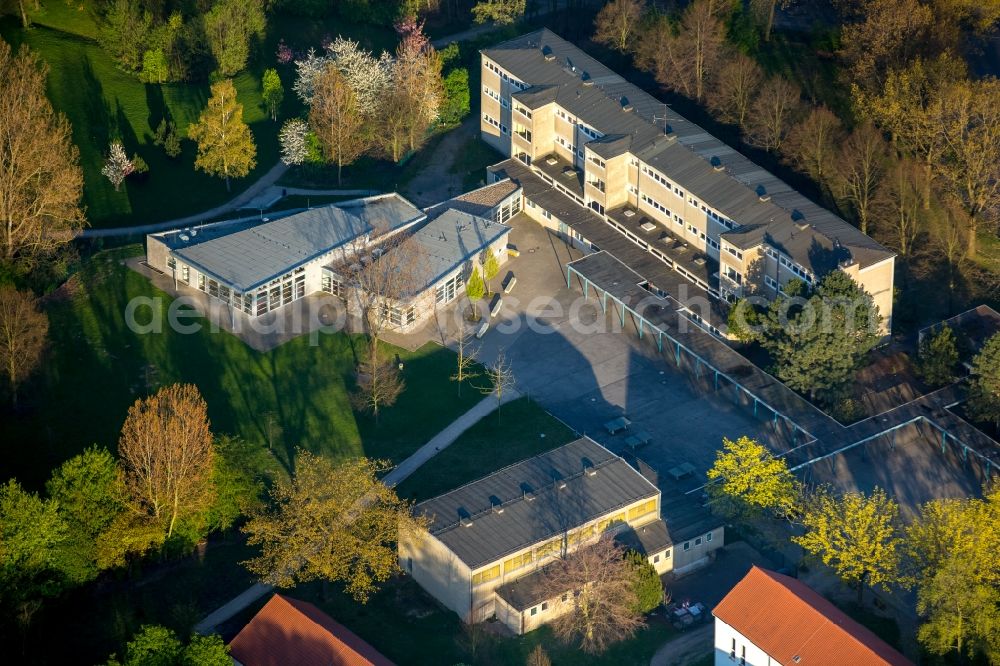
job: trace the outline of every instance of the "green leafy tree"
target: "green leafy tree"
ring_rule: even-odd
[[[491,21],[499,25],[509,25],[515,23],[523,17],[526,7],[526,0],[480,0],[471,8],[475,22],[480,24]]]
[[[759,323],[760,317],[750,302],[745,299],[741,299],[730,308],[727,320],[727,325],[728,333],[740,342],[747,343],[753,342],[756,338],[753,328]]]
[[[793,389],[808,394],[811,399],[833,404],[851,382],[870,351],[880,339],[879,327],[881,318],[871,296],[843,271],[834,270],[824,277],[812,295],[801,305],[792,297],[780,297],[771,304],[761,336],[761,342],[773,359],[777,376]]]
[[[484,282],[477,266],[473,266],[472,270],[465,286],[466,294],[471,304],[474,318],[478,320],[479,312],[476,303],[484,297],[486,292]]]
[[[193,635],[189,643],[184,649],[181,662],[182,666],[232,666],[233,660],[229,653],[229,648],[218,634],[213,634],[207,636]]]
[[[491,281],[500,273],[500,266],[496,255],[491,251],[487,249],[485,260],[483,263],[483,274],[485,286],[487,294],[491,293]]]
[[[655,569],[644,555],[635,551],[627,551],[626,556],[627,561],[632,565],[634,578],[632,584],[636,599],[636,611],[640,614],[645,614],[654,610],[663,603],[663,585]]]
[[[442,125],[449,126],[458,124],[470,111],[469,71],[465,68],[455,68],[448,72],[443,81],[444,98],[439,113],[439,120]]]
[[[148,83],[154,83],[163,84],[169,75],[168,63],[162,49],[147,49],[143,55],[141,80]]]
[[[955,369],[958,364],[959,356],[956,340],[953,330],[949,326],[945,326],[938,332],[925,338],[920,345],[919,353],[918,370],[926,382],[932,386],[943,386],[952,382],[955,376]]]
[[[256,448],[238,438],[223,436],[216,438],[214,446],[215,454],[211,476],[211,481],[214,491],[213,501],[205,512],[199,517],[203,532],[228,529],[242,516],[258,510],[261,505],[260,495],[263,488],[253,468],[253,456]]]
[[[918,640],[931,654],[944,655],[951,653],[973,657],[978,654],[985,656],[989,663],[996,663],[995,657],[1000,656],[1000,640],[996,637],[1000,628],[1000,588],[983,584],[969,575],[969,567],[974,565],[956,556],[945,561],[944,566],[923,582],[918,591],[917,611],[926,619],[918,630]]]
[[[284,587],[311,580],[344,582],[346,591],[357,601],[365,603],[378,586],[399,570],[396,544],[401,533],[417,538],[426,521],[411,515],[409,503],[399,499],[393,490],[381,482],[379,475],[387,468],[383,462],[359,458],[335,462],[300,450],[297,457],[295,475],[291,481],[279,480],[272,490],[273,508],[256,514],[243,528],[251,545],[260,545],[262,550],[259,556],[245,563],[249,570],[267,582]]]
[[[116,460],[108,450],[94,446],[67,461],[55,470],[46,487],[49,496],[57,505],[59,514],[68,528],[66,544],[67,564],[75,570],[77,579],[90,580],[98,574],[98,540],[127,508],[124,488]]]
[[[204,17],[204,29],[209,48],[217,64],[219,73],[225,77],[233,76],[243,70],[249,57],[251,39],[261,37],[264,33],[266,22],[262,0],[219,0]]]
[[[116,655],[112,655],[106,666],[231,666],[233,661],[229,654],[229,648],[217,634],[205,636],[193,635],[186,646],[171,629],[157,625],[144,625],[126,646],[123,660],[119,660]]]
[[[979,421],[993,423],[996,427],[1000,427],[1000,334],[996,334],[987,341],[981,350],[973,359],[968,400],[968,409],[973,418]]]
[[[276,70],[272,68],[265,71],[262,77],[262,97],[264,102],[273,121],[277,121],[278,110],[283,99],[284,91],[280,78]]]
[[[143,53],[143,45],[147,43],[153,22],[153,17],[143,6],[141,0],[111,0],[105,6],[99,20],[98,41],[102,46],[118,63],[131,72],[139,70],[142,63]]]
[[[715,510],[726,516],[752,516],[764,511],[786,514],[796,511],[800,495],[799,484],[788,468],[784,459],[775,457],[767,448],[748,436],[742,436],[737,441],[723,438],[723,450],[717,452],[715,462],[706,475],[710,481],[718,481],[707,486]]]
[[[885,586],[899,581],[900,547],[901,541],[898,530],[898,505],[877,486],[869,497],[859,492],[850,492],[836,498],[828,489],[820,489],[807,501],[802,520],[806,530],[802,536],[793,536],[792,541],[833,569],[846,583],[856,586],[859,605],[862,601],[864,586],[868,584]]]
[[[188,134],[198,145],[198,154],[194,164],[197,168],[211,175],[224,178],[228,191],[231,177],[245,177],[256,164],[256,149],[252,134],[243,119],[243,108],[236,98],[236,91],[232,81],[226,79],[215,83],[211,87],[211,96],[197,123],[189,127]]]

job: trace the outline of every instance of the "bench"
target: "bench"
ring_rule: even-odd
[[[490,308],[490,316],[495,317],[500,312],[502,305],[502,299],[498,293],[494,298]]]
[[[517,279],[513,272],[509,272],[503,283],[503,290],[505,294],[509,294],[512,290],[516,284]]]
[[[694,473],[696,468],[690,462],[685,462],[670,469],[668,472],[675,481],[678,481]]]
[[[652,436],[646,431],[642,430],[628,436],[625,440],[625,444],[633,451],[649,444],[652,440]]]
[[[515,258],[519,257],[520,253],[516,246],[512,244],[508,244],[506,249],[509,257]]]
[[[623,430],[627,429],[631,422],[626,417],[620,417],[604,422],[604,429],[611,435],[613,435]]]
[[[490,325],[489,321],[485,321],[480,327],[477,331],[475,337],[480,340],[485,334],[488,330]]]

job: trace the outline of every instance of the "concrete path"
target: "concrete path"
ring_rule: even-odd
[[[710,622],[693,629],[689,630],[663,644],[653,656],[650,662],[650,666],[682,666],[686,664],[693,663],[709,654],[713,654],[713,645],[714,625]]]
[[[427,443],[402,462],[383,478],[384,484],[393,487],[408,477],[424,464],[455,441],[459,436],[480,420],[493,412],[497,407],[497,397],[492,394],[482,400],[441,431]],[[271,585],[258,582],[211,613],[194,626],[194,632],[201,634],[211,633],[217,627],[274,589]],[[521,396],[515,389],[509,389],[502,398],[501,405],[516,399]]]

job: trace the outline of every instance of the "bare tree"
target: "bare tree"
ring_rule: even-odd
[[[611,0],[600,10],[595,19],[595,31],[593,40],[598,43],[604,44],[622,53],[626,53],[631,50],[640,21],[646,9],[644,0]]]
[[[703,100],[711,77],[716,71],[722,56],[725,39],[725,27],[719,16],[713,0],[695,0],[683,12],[679,26],[675,27],[663,16],[654,22],[643,36],[641,46],[637,49],[636,60],[638,66],[653,72],[658,82],[665,86],[699,102]]]
[[[541,644],[536,644],[535,648],[529,653],[526,662],[526,666],[553,666],[550,657]]]
[[[957,204],[951,203],[929,217],[931,236],[935,245],[947,262],[948,274],[948,285],[949,309],[956,284],[956,280],[963,262],[967,257],[968,242],[966,236],[969,232],[969,227],[964,210]]]
[[[834,175],[833,191],[841,209],[850,214],[857,220],[860,230],[867,235],[879,186],[885,175],[886,164],[888,157],[887,147],[881,133],[869,122],[865,122],[854,130],[841,145],[837,153],[837,168]]]
[[[799,108],[801,94],[799,88],[780,76],[773,76],[766,81],[761,88],[752,105],[752,111],[747,133],[747,140],[752,144],[768,150],[775,151],[780,149],[791,123]]]
[[[554,635],[564,642],[576,644],[583,651],[592,654],[600,653],[613,643],[631,637],[644,622],[637,609],[638,605],[634,584],[634,570],[625,558],[625,551],[606,535],[592,545],[583,547],[552,563],[543,569],[543,595],[549,599],[565,599],[570,608],[550,622]]]
[[[86,222],[79,204],[82,195],[83,175],[78,163],[79,152],[72,142],[70,125],[64,116],[54,112],[46,93],[47,67],[24,45],[15,56],[10,46],[0,38],[0,136],[4,137],[0,143],[0,258],[7,261],[30,262],[68,242]]]
[[[878,189],[872,205],[874,218],[879,226],[892,234],[896,248],[903,257],[908,256],[913,248],[913,244],[929,213],[922,208],[922,175],[920,166],[911,158],[905,157],[896,162],[888,172]]]
[[[193,384],[176,384],[161,389],[153,396],[137,400],[129,410],[119,441],[119,454],[130,496],[142,512],[149,514],[159,521],[167,521],[167,538],[172,535],[177,519],[201,509],[210,499],[212,491],[211,475],[214,453],[207,415],[207,405]]]
[[[391,359],[386,358],[380,344],[375,343],[368,346],[364,360],[359,367],[356,377],[357,388],[351,397],[353,406],[359,411],[369,411],[377,422],[383,407],[392,407],[405,388],[405,383],[399,369]]]
[[[458,394],[460,398],[462,385],[465,381],[478,377],[480,373],[475,370],[477,363],[477,355],[478,349],[470,345],[470,332],[466,330],[464,319],[458,336],[456,351],[457,355],[456,360],[456,371],[449,379],[458,383]]]
[[[46,344],[49,322],[45,313],[40,310],[38,300],[30,291],[19,291],[8,285],[0,286],[0,351],[13,402],[17,403],[17,386],[38,366]]]
[[[778,7],[784,9],[790,6],[796,0],[750,0],[750,8],[755,18],[762,28],[764,41],[769,42],[774,22],[775,12]]]
[[[314,90],[309,113],[309,122],[323,148],[324,156],[329,160],[336,163],[338,168],[338,184],[342,183],[342,167],[353,162],[365,152],[369,144],[367,136],[365,118],[357,103],[355,95],[344,77],[334,63],[330,62],[314,80]]]
[[[812,109],[802,121],[791,128],[782,149],[788,161],[807,174],[822,187],[827,185],[837,146],[842,143],[843,129],[840,120],[824,105]]]
[[[509,394],[515,387],[515,377],[512,366],[501,349],[493,363],[487,368],[485,373],[490,382],[490,385],[482,387],[481,391],[487,395],[492,394],[496,396],[497,404],[498,424],[501,419],[501,408],[505,394]]]
[[[764,79],[764,73],[756,60],[740,52],[735,52],[726,56],[713,83],[713,92],[710,96],[709,102],[716,113],[723,121],[737,124],[742,129],[746,128],[750,108],[757,91]]]

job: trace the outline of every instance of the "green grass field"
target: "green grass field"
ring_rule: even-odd
[[[419,502],[441,494],[499,469],[572,441],[577,436],[571,429],[556,419],[529,398],[524,397],[504,405],[501,410],[499,423],[495,412],[483,418],[433,459],[433,464],[423,466],[398,486],[397,491],[400,497],[409,498]]]
[[[158,311],[165,314],[172,300],[119,262],[125,254],[138,252],[133,249],[104,253],[88,261],[80,274],[49,305],[51,348],[41,370],[23,389],[17,413],[8,405],[2,408],[7,441],[19,443],[5,453],[6,476],[15,476],[30,487],[39,487],[54,467],[94,442],[113,448],[130,403],[156,387],[176,382],[196,383],[208,403],[213,432],[238,435],[250,443],[265,447],[265,424],[271,414],[283,431],[273,450],[275,465],[291,468],[296,446],[335,457],[360,454],[399,461],[483,397],[469,385],[458,398],[457,384],[449,380],[454,364],[453,352],[430,344],[413,353],[392,348],[405,362],[404,378],[409,388],[376,424],[370,417],[355,414],[348,403],[358,339],[344,334],[318,336],[319,346],[310,346],[309,335],[295,339],[268,353],[258,353],[233,336],[204,326],[199,333],[184,335],[165,328],[162,334],[137,335],[127,328],[123,314],[130,298],[152,298]]]
[[[256,48],[247,70],[233,78],[246,119],[257,143],[257,167],[245,178],[232,180],[232,191],[227,191],[224,181],[194,170],[195,143],[182,140],[183,153],[175,159],[168,158],[160,147],[153,145],[152,133],[164,117],[172,118],[182,136],[204,107],[210,91],[208,82],[157,85],[141,83],[134,75],[121,71],[96,42],[97,27],[91,15],[67,0],[49,0],[40,11],[32,14],[34,26],[26,32],[12,15],[0,20],[0,36],[16,46],[26,42],[50,67],[49,94],[55,108],[70,119],[85,179],[84,200],[88,219],[93,227],[110,227],[161,221],[189,215],[225,203],[277,163],[279,154],[277,133],[284,118],[300,114],[303,108],[290,88],[295,78],[293,65],[277,66],[274,53],[281,37],[297,52],[319,47],[323,37],[341,34],[358,40],[364,47],[379,50],[395,48],[395,35],[391,29],[343,22],[333,17],[317,20],[275,14],[269,17],[267,36]],[[149,165],[150,171],[144,183],[129,179],[118,193],[100,172],[110,139],[121,139],[130,155],[137,152]],[[287,89],[278,122],[270,121],[260,98],[260,78],[264,69],[276,66]]]

